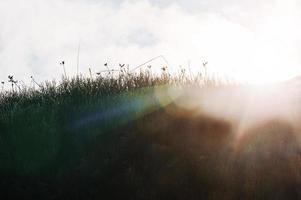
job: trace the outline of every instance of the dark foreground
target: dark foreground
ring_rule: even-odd
[[[13,95],[8,98],[2,99],[0,125],[0,199],[7,199],[301,199],[301,152],[299,142],[299,132],[288,122],[276,118],[265,121],[247,130],[243,136],[237,139],[237,126],[232,122],[200,113],[195,115],[193,110],[181,108],[167,98],[159,98],[153,87],[132,89],[123,94],[124,87],[114,91],[104,90],[98,93],[91,88],[91,94],[77,86],[72,86],[70,90],[52,91],[50,87],[42,93],[23,96]],[[164,88],[159,88],[159,92],[164,93]]]

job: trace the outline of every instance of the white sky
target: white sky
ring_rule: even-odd
[[[0,80],[6,81],[8,75],[13,75],[18,79],[29,84],[31,74],[39,81],[61,77],[63,71],[58,62],[65,60],[68,75],[76,74],[77,49],[80,40],[81,45],[80,56],[80,72],[87,75],[89,66],[95,72],[104,69],[103,65],[106,61],[112,66],[122,62],[134,67],[155,56],[164,55],[175,70],[179,65],[186,66],[190,60],[192,70],[197,71],[201,66],[202,61],[208,60],[210,70],[240,79],[258,82],[283,79],[296,76],[301,74],[301,12],[301,3],[296,0],[203,0],[104,0],[0,0]],[[157,65],[165,63],[158,61]]]

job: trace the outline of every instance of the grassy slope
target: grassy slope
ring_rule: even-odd
[[[280,121],[272,121],[250,130],[250,138],[244,139],[250,141],[257,140],[261,142],[248,142],[254,145],[237,152],[232,148],[233,127],[229,122],[216,119],[204,115],[192,116],[189,112],[178,107],[168,98],[158,98],[158,89],[164,97],[167,85],[176,85],[182,89],[193,85],[201,88],[211,86],[217,83],[207,81],[204,86],[203,79],[193,80],[182,78],[172,79],[165,74],[160,77],[154,78],[147,74],[135,75],[122,75],[117,78],[100,78],[93,80],[82,78],[63,81],[61,85],[47,83],[38,91],[24,90],[20,93],[12,93],[1,96],[0,111],[0,195],[20,198],[67,199],[111,199],[115,198],[132,199],[246,199],[268,199],[301,198],[300,188],[301,174],[299,148],[292,129],[288,124]],[[257,133],[268,132],[262,136]]]

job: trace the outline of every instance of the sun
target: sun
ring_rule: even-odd
[[[267,64],[268,65],[259,65],[255,66],[252,68],[247,68],[234,75],[234,79],[240,82],[256,85],[265,84],[271,84],[286,81],[296,76],[295,73],[288,71],[279,69],[275,69],[275,67]]]
[[[210,18],[211,23],[206,26],[196,37],[191,36],[187,37],[194,41],[197,46],[190,54],[197,53],[201,56],[205,57],[209,62],[208,68],[211,72],[223,75],[232,78],[241,82],[247,82],[253,84],[258,84],[273,83],[290,79],[301,74],[301,63],[299,57],[299,50],[296,44],[296,33],[299,33],[301,29],[295,26],[293,14],[289,11],[284,15],[282,10],[277,9],[263,14],[262,18],[259,23],[253,25],[240,23],[234,20],[223,20],[225,19],[214,20]]]
[[[239,38],[236,40],[232,40],[231,45],[226,44],[221,44],[219,50],[213,51],[207,56],[210,57],[209,66],[212,73],[220,74],[238,81],[239,82],[244,82],[252,84],[260,84],[275,83],[291,79],[297,76],[301,73],[299,65],[299,61],[295,59],[294,50],[272,42],[264,41],[260,39],[249,37],[251,38]]]

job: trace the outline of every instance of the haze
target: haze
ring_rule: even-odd
[[[38,81],[61,78],[63,72],[59,64],[63,59],[66,63],[66,69],[69,76],[76,74],[77,56],[78,47],[80,44],[80,52],[79,69],[81,74],[88,74],[89,67],[94,72],[104,69],[103,63],[108,62],[111,69],[121,63],[129,64],[132,68],[155,56],[164,55],[172,69],[176,70],[180,65],[184,67],[190,65],[192,72],[198,72],[204,61],[209,61],[208,69],[212,73],[254,83],[270,82],[287,79],[300,75],[301,30],[299,23],[301,19],[300,10],[301,6],[300,2],[293,0],[284,0],[244,1],[232,0],[217,1],[207,0],[185,0],[167,1],[151,0],[131,1],[116,0],[112,1],[100,0],[58,0],[46,1],[30,0],[26,1],[16,0],[0,0],[0,81],[6,81],[8,75],[13,75],[19,80],[29,83],[31,74]],[[159,60],[152,64],[158,68],[165,63]]]

